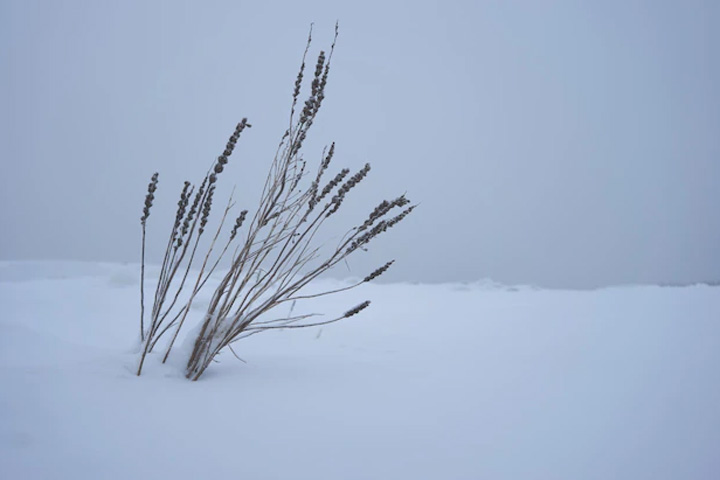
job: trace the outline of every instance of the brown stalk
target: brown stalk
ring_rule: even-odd
[[[307,321],[317,314],[295,315],[290,314],[267,320],[265,316],[287,301],[307,300],[349,290],[379,277],[392,265],[391,261],[371,272],[363,280],[344,287],[311,294],[303,294],[302,290],[310,283],[405,218],[416,207],[412,205],[393,217],[390,212],[409,203],[404,195],[390,201],[384,200],[360,223],[345,233],[334,248],[315,242],[343,206],[345,197],[365,179],[371,169],[368,164],[351,176],[349,169],[343,169],[322,186],[321,181],[335,153],[335,143],[322,153],[316,175],[308,179],[308,165],[302,155],[304,143],[325,98],[327,82],[337,37],[337,26],[329,54],[320,52],[309,80],[310,88],[304,104],[299,102],[305,75],[306,61],[312,37],[311,28],[293,90],[289,127],[282,135],[269,168],[257,207],[249,217],[247,232],[234,250],[228,270],[211,296],[186,364],[186,378],[197,380],[222,350],[239,340],[268,330],[315,327],[332,323],[357,314],[370,304],[365,302],[330,320],[315,322]],[[167,359],[182,328],[186,323],[194,300],[234,241],[247,212],[243,211],[230,232],[229,239],[209,269],[210,260],[231,206],[229,202],[216,233],[211,241],[188,299],[176,309],[180,293],[184,286],[209,214],[216,182],[242,130],[250,126],[244,118],[209,175],[207,189],[203,192],[201,213],[191,223],[188,216],[178,215],[162,267],[152,319],[140,368],[145,355],[169,329],[175,328],[163,360]],[[162,306],[171,288],[171,284],[193,238],[194,243],[179,286],[168,307],[163,310]],[[187,188],[184,197],[187,206]]]

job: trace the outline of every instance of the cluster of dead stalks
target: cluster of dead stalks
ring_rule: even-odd
[[[353,174],[346,168],[328,178],[335,152],[334,142],[325,152],[313,173],[301,154],[303,144],[324,100],[337,33],[336,25],[335,39],[328,53],[321,51],[311,73],[310,90],[304,103],[299,103],[306,70],[305,60],[312,40],[309,36],[293,92],[289,126],[283,135],[269,170],[257,209],[250,215],[247,210],[240,211],[228,232],[225,228],[233,205],[231,199],[222,212],[219,225],[208,241],[209,247],[197,250],[211,215],[216,184],[242,133],[251,126],[245,118],[237,125],[223,151],[197,187],[186,181],[182,189],[174,222],[169,237],[148,319],[145,310],[145,243],[146,225],[158,183],[158,173],[154,174],[149,185],[142,216],[141,301],[140,333],[142,345],[137,374],[141,374],[146,357],[167,333],[168,340],[164,346],[163,363],[167,359],[188,316],[195,299],[223,258],[231,251],[230,267],[213,293],[185,366],[185,377],[196,381],[221,351],[239,340],[258,333],[275,329],[303,328],[331,323],[357,314],[371,303],[366,301],[329,320],[309,322],[310,315],[282,316],[267,320],[269,312],[286,303],[309,299],[349,289],[376,278],[387,270],[393,262],[389,262],[370,273],[360,282],[341,289],[308,295],[302,290],[311,282],[405,218],[415,208],[404,195],[381,202],[329,249],[316,241],[328,221],[341,209],[344,200],[366,177],[370,170],[369,163]]]

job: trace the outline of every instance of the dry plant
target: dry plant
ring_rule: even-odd
[[[141,374],[145,358],[158,344],[159,339],[168,333],[170,338],[164,351],[163,362],[167,360],[196,297],[229,249],[233,246],[229,269],[212,295],[206,312],[201,321],[185,366],[187,379],[197,380],[221,351],[235,342],[261,332],[279,329],[304,328],[329,324],[359,313],[371,303],[366,301],[329,320],[309,321],[310,315],[282,316],[268,320],[266,314],[282,304],[310,299],[347,290],[377,278],[391,266],[392,260],[369,274],[361,281],[340,289],[311,294],[303,294],[304,287],[405,218],[415,208],[404,195],[380,202],[366,217],[343,235],[336,245],[329,248],[316,240],[328,220],[337,214],[347,195],[363,181],[370,170],[369,163],[352,175],[348,169],[342,169],[328,180],[327,176],[335,153],[334,142],[324,151],[316,171],[312,175],[301,154],[303,144],[324,100],[330,66],[338,31],[336,24],[334,40],[328,54],[320,51],[312,75],[309,94],[300,109],[299,101],[306,69],[306,59],[312,38],[311,29],[293,90],[289,126],[281,138],[264,185],[258,207],[246,223],[247,210],[241,211],[224,241],[220,239],[233,204],[229,199],[207,249],[198,259],[198,247],[212,209],[215,186],[242,132],[251,126],[245,118],[237,125],[224,150],[197,188],[185,181],[161,267],[149,320],[145,321],[144,291],[145,273],[145,226],[158,184],[158,173],[154,174],[149,185],[142,218],[141,313],[140,325],[142,348],[137,374]],[[201,261],[199,270],[193,271],[190,267]]]

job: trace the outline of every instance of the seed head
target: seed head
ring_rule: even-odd
[[[412,205],[398,215],[389,220],[382,220],[370,229],[355,239],[347,249],[345,253],[350,253],[368,243],[371,239],[384,232],[401,221],[415,209],[417,205]]]
[[[330,204],[332,207],[326,215],[328,217],[337,211],[342,203],[346,194],[360,182],[367,174],[370,170],[370,164],[366,164],[363,168],[355,174],[346,182],[342,185],[337,194],[332,199]]]
[[[311,98],[316,97],[320,84],[326,57],[324,51],[321,51],[319,54],[313,79],[311,89]]]
[[[180,198],[177,204],[178,205],[178,209],[176,213],[176,219],[174,229],[178,228],[184,216],[186,208],[188,204],[189,200],[189,195],[190,182],[185,181],[181,194]]]
[[[217,161],[213,168],[213,173],[210,177],[210,183],[212,184],[216,182],[218,174],[222,173],[223,170],[233,152],[240,135],[245,128],[249,128],[252,126],[247,122],[247,118],[243,118],[236,126],[234,132],[230,137],[222,154],[217,159]]]
[[[344,317],[345,318],[351,317],[352,316],[358,313],[363,310],[369,306],[371,302],[370,301],[366,301],[356,306],[345,312]]]
[[[245,219],[248,212],[247,210],[243,210],[237,218],[234,226],[231,232],[231,237],[230,235],[231,240],[234,239],[236,235],[238,230],[242,225]]]
[[[371,226],[374,222],[388,213],[392,208],[397,207],[402,207],[408,204],[409,200],[403,195],[389,202],[385,200],[378,205],[369,216],[366,220],[359,228],[360,230],[364,230]]]
[[[149,184],[148,185],[148,193],[146,194],[143,211],[143,215],[141,217],[141,224],[145,226],[146,221],[150,214],[150,210],[153,204],[154,198],[154,192],[156,191],[158,182],[158,172],[155,172],[152,176]]]
[[[215,189],[215,185],[211,184],[208,188],[207,196],[203,205],[202,210],[202,215],[200,221],[199,236],[204,232],[206,224],[207,224],[212,205],[213,196]]]
[[[319,202],[331,192],[349,173],[349,169],[345,168],[340,171],[335,177],[327,183],[318,197],[314,200],[313,206]]]
[[[363,282],[369,282],[375,279],[387,271],[392,264],[393,264],[395,260],[391,260],[384,265],[372,272],[371,274],[364,278]]]

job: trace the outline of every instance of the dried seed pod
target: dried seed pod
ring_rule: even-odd
[[[152,176],[149,184],[148,185],[148,192],[145,199],[143,211],[143,215],[141,217],[141,224],[145,225],[146,221],[150,214],[150,210],[153,204],[154,198],[154,193],[157,188],[159,173],[155,172]]]
[[[359,228],[360,230],[364,230],[371,226],[374,222],[380,218],[388,213],[392,208],[397,207],[401,207],[407,205],[410,201],[403,195],[389,202],[385,200],[378,205],[369,216],[366,220]]]
[[[369,230],[358,237],[350,244],[346,250],[346,254],[350,253],[366,244],[375,237],[400,222],[415,209],[417,205],[412,205],[398,215],[389,220],[382,220]]]
[[[314,78],[311,85],[311,97],[315,97],[317,95],[320,85],[321,77],[326,58],[325,52],[321,51],[318,56],[318,60],[317,60],[314,74]]]
[[[317,198],[315,203],[317,203],[330,193],[349,173],[349,169],[346,168],[340,171],[331,181],[326,184],[321,193]]]
[[[387,271],[392,264],[393,264],[395,260],[391,260],[384,265],[380,267],[367,276],[363,279],[363,282],[369,282],[375,279]]]
[[[230,235],[231,240],[235,238],[237,232],[242,225],[245,219],[248,212],[247,210],[243,210],[237,218],[234,226],[231,232],[231,237]]]
[[[339,190],[337,195],[332,200],[330,204],[332,206],[331,210],[327,213],[326,217],[328,217],[336,212],[340,207],[346,194],[360,182],[367,174],[370,170],[370,164],[366,163],[364,167],[350,178],[347,182],[345,182]]]
[[[400,222],[416,208],[416,205],[412,205],[414,206],[411,206],[400,214],[395,217],[394,217],[387,222],[387,228],[389,228]]]
[[[366,301],[356,306],[345,312],[344,317],[345,318],[351,317],[352,316],[358,313],[363,310],[369,306],[371,302],[370,301]]]
[[[211,175],[209,180],[211,184],[215,183],[217,179],[217,175],[221,173],[224,169],[223,167],[228,163],[229,159],[233,152],[242,131],[246,128],[250,128],[252,126],[247,122],[247,118],[243,118],[236,126],[232,135],[230,136],[223,152],[217,159],[216,163],[213,167],[213,175]]]
[[[199,236],[204,232],[211,210],[213,197],[215,189],[215,185],[211,184],[208,188],[208,190],[206,198],[202,208],[202,215],[200,221]]]
[[[205,180],[204,180],[197,192],[196,192],[193,203],[188,213],[185,217],[180,231],[181,232],[181,236],[185,236],[188,232],[191,224],[197,212],[199,207],[199,203],[204,192]]]
[[[185,214],[185,211],[189,201],[189,194],[188,192],[191,185],[189,181],[185,181],[181,194],[180,198],[177,204],[178,205],[178,209],[176,213],[176,218],[175,222],[174,229],[178,228]]]

